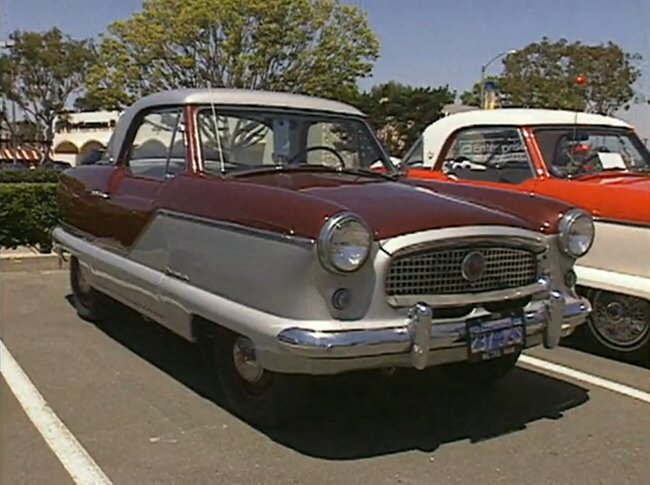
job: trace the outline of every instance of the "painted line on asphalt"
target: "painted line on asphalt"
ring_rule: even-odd
[[[575,369],[551,362],[527,355],[520,355],[519,362],[571,378],[618,393],[641,401],[650,404],[650,393],[619,383],[586,373]]]
[[[43,438],[65,468],[76,484],[110,485],[111,481],[104,473],[54,412],[23,370],[15,360],[2,341],[0,339],[0,372],[27,415]]]

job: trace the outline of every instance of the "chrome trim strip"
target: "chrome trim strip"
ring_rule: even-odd
[[[155,213],[161,215],[181,220],[194,222],[205,225],[216,227],[257,237],[274,240],[285,243],[294,244],[303,247],[311,248],[317,242],[313,239],[300,236],[290,235],[249,227],[236,223],[186,214],[167,209],[160,209]]]
[[[494,246],[530,250],[538,254],[542,254],[549,250],[549,242],[544,238],[540,237],[536,238],[532,238],[521,236],[508,235],[507,237],[494,235],[478,235],[476,236],[467,236],[453,237],[436,240],[432,240],[417,244],[403,247],[390,255],[394,258],[397,258],[423,251],[444,249],[467,245],[478,248],[486,246]]]
[[[470,293],[447,295],[407,295],[387,296],[386,298],[389,305],[400,307],[409,307],[421,303],[427,304],[435,308],[437,307],[460,306],[470,304],[481,304],[498,301],[509,301],[538,294],[546,295],[551,289],[551,281],[550,277],[543,276],[536,282],[524,287],[478,293]]]
[[[641,228],[646,229],[650,229],[650,222],[629,221],[627,220],[612,219],[604,217],[598,217],[594,216],[593,219],[594,223],[602,223],[616,225],[628,226]]]

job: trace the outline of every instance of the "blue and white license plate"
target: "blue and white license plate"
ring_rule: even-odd
[[[514,313],[494,318],[473,319],[467,322],[468,348],[468,356],[470,361],[487,360],[516,352],[525,346],[526,334],[524,316],[520,313]]]

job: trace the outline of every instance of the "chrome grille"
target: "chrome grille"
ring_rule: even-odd
[[[447,249],[429,250],[397,257],[391,263],[386,283],[386,292],[388,296],[410,295],[443,295],[480,292],[506,289],[519,287],[534,283],[537,279],[538,267],[537,255],[530,250],[504,247],[467,247]],[[479,252],[484,256],[485,264],[482,276],[475,281],[469,282],[463,276],[461,268],[464,258],[471,252]]]

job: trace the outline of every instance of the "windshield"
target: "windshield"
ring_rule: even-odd
[[[604,172],[650,172],[650,153],[638,137],[632,130],[624,128],[579,125],[575,126],[537,128],[535,132],[541,151],[550,173],[554,176],[560,178],[569,178],[582,176],[595,175]]]
[[[395,170],[366,122],[360,118],[309,112],[248,108],[205,107],[198,112],[197,119],[200,147],[205,171],[212,173],[230,173],[259,168],[309,165],[356,170],[379,169]]]

